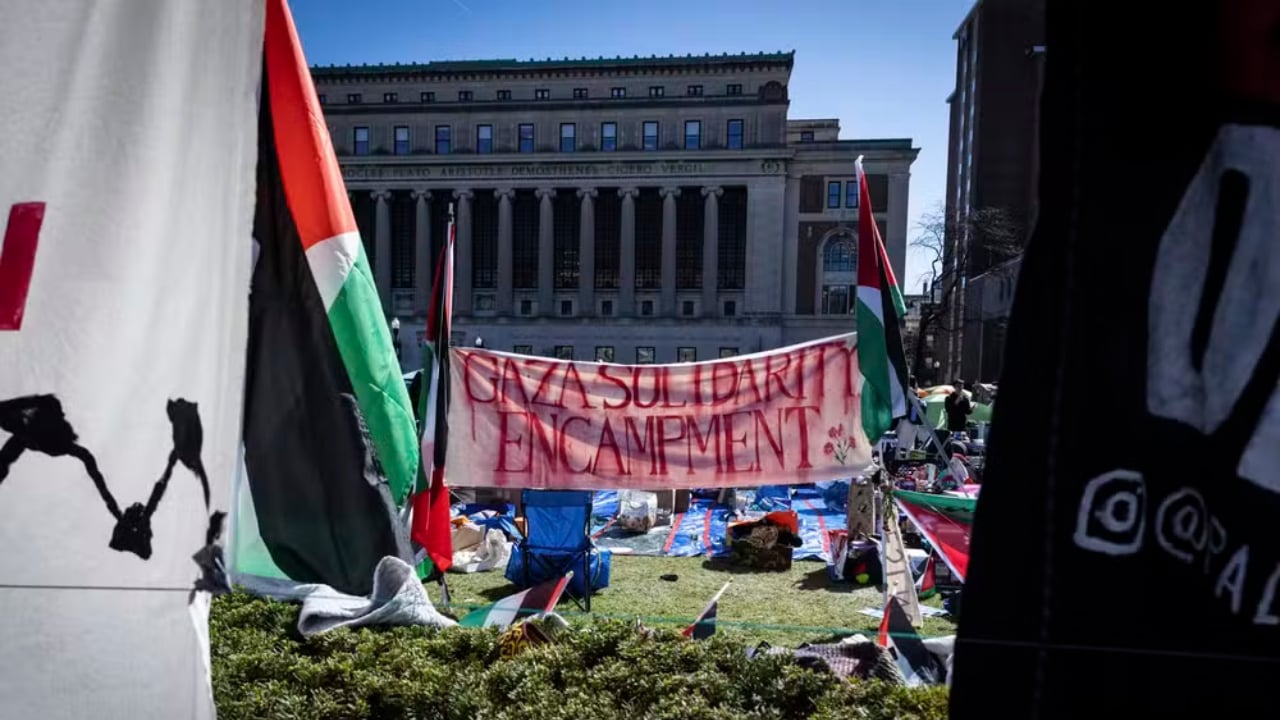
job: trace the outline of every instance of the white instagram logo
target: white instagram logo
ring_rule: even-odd
[[[1135,553],[1142,547],[1145,524],[1146,495],[1145,482],[1141,474],[1128,470],[1113,470],[1092,479],[1085,486],[1077,517],[1077,522],[1073,538],[1075,543],[1083,549],[1110,555],[1126,555]]]

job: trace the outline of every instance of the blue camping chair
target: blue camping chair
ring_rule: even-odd
[[[578,606],[589,613],[591,592],[608,587],[612,555],[606,550],[596,550],[589,533],[591,519],[592,493],[587,491],[549,490],[523,490],[522,501],[526,523],[526,535],[515,546],[505,574],[506,579],[519,586],[527,588],[553,578],[561,577],[572,570],[574,574],[565,591]]]

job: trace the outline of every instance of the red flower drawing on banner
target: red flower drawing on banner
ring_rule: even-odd
[[[845,428],[843,423],[828,429],[828,437],[836,441],[835,443],[829,442],[824,445],[823,450],[824,454],[830,456],[834,455],[835,460],[842,465],[847,464],[848,453],[854,446],[854,442],[852,438],[845,436]]]

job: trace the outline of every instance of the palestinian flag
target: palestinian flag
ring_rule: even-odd
[[[423,419],[423,432],[421,440],[421,467],[414,492],[411,538],[425,550],[427,558],[441,572],[447,571],[452,564],[452,529],[450,523],[449,493],[444,479],[448,429],[447,418],[450,382],[449,353],[455,226],[451,216],[448,227],[447,240],[436,268],[427,320],[427,339],[423,352],[422,393],[420,415]]]
[[[719,599],[730,584],[726,583],[713,597],[709,603],[696,620],[682,631],[683,636],[696,640],[707,639],[715,633]]]
[[[572,574],[550,580],[502,599],[489,606],[475,610],[463,617],[459,622],[459,626],[476,628],[485,627],[506,628],[522,616],[534,615],[552,611],[559,600]]]
[[[932,553],[926,559],[920,576],[915,583],[918,598],[923,600],[934,596],[937,592],[935,576],[935,561]]]
[[[405,501],[419,467],[415,420],[382,308],[295,27],[284,0],[267,0],[258,132],[257,202],[253,232],[259,250],[252,278],[243,418],[244,474],[237,482],[232,567],[234,581],[252,588],[286,593],[290,583],[325,583],[345,593],[364,595],[370,590],[375,566],[385,555],[413,559],[396,507]]]
[[[939,675],[931,654],[914,628],[896,597],[890,596],[887,600],[877,639],[877,644],[890,650],[894,655],[908,685],[933,684],[939,682]]]
[[[904,302],[873,216],[868,184],[860,156],[855,163],[859,186],[859,215],[857,269],[857,347],[859,367],[863,376],[861,408],[863,427],[869,443],[876,443],[891,426],[894,420],[907,414],[907,381],[906,358],[900,332],[900,321],[906,311]]]
[[[892,496],[895,503],[916,526],[938,555],[957,578],[963,582],[967,573],[970,551],[970,536],[977,499],[973,498],[895,490]]]

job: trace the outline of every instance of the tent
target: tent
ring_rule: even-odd
[[[946,423],[945,410],[945,401],[950,393],[935,393],[921,399],[925,406],[927,420],[936,428],[945,428]],[[974,403],[974,409],[970,417],[971,422],[991,422],[993,413],[993,404],[981,403]]]

